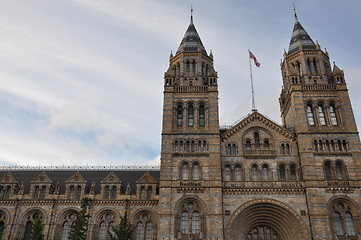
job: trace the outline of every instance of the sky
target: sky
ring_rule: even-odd
[[[159,165],[163,94],[163,76],[169,65],[169,54],[177,49],[190,21],[190,6],[193,5],[194,23],[207,51],[213,51],[215,68],[218,73],[220,125],[231,125],[251,111],[251,92],[249,72],[248,49],[252,51],[261,64],[261,68],[253,68],[256,109],[281,125],[278,99],[282,85],[280,65],[284,50],[288,48],[294,22],[292,3],[296,5],[299,20],[314,41],[318,40],[322,49],[327,48],[332,62],[345,71],[345,76],[358,126],[361,126],[361,1],[357,0],[259,0],[255,1],[243,0],[133,0],[68,0],[56,1],[42,0],[12,1],[0,0],[0,166],[86,166]]]

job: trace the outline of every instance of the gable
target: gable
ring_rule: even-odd
[[[52,183],[52,180],[47,176],[48,175],[44,172],[40,173],[32,182],[33,183]]]
[[[87,182],[82,175],[78,172],[75,173],[75,174],[66,181],[66,183],[85,183]]]
[[[157,182],[154,178],[150,173],[151,172],[146,172],[137,182],[137,184],[156,184]]]
[[[114,183],[118,184],[121,183],[121,182],[118,176],[113,172],[109,173],[101,182],[101,184]]]
[[[0,181],[1,184],[18,183],[17,182],[11,173],[10,172],[6,174]]]
[[[295,139],[294,134],[289,131],[288,130],[269,119],[256,111],[253,111],[253,112],[244,118],[229,129],[221,135],[222,142],[223,141],[230,139],[232,136],[237,135],[242,135],[248,130],[246,129],[255,128],[262,128],[267,132],[271,133],[273,135],[278,134],[276,135],[281,135],[290,140],[294,140]]]

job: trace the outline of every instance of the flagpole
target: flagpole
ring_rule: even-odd
[[[250,51],[248,48],[249,54],[248,59],[249,57],[250,73],[251,84],[252,100],[252,111],[255,111],[256,109],[255,105],[254,92],[253,80],[252,73],[252,67],[250,55]]]

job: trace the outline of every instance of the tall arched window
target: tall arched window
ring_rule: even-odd
[[[107,186],[105,186],[104,191],[104,199],[109,199],[110,197],[110,188],[107,184]]]
[[[193,164],[192,171],[192,176],[193,180],[199,180],[200,178],[200,169],[199,164],[198,162],[194,162]]]
[[[236,165],[235,170],[235,181],[241,181],[242,179],[242,172],[241,167],[240,165]]]
[[[190,201],[188,201],[183,204],[182,205],[181,212],[180,231],[181,235],[182,235],[188,238],[195,239],[200,239],[198,238],[193,238],[197,236],[201,233],[201,219],[199,206],[196,202]],[[181,239],[186,239],[182,237],[181,237]]]
[[[0,212],[0,239],[3,239],[3,234],[5,229],[5,225],[7,218],[5,213],[1,211]]]
[[[112,186],[110,196],[111,199],[116,199],[117,187],[116,186]]]
[[[72,184],[69,188],[69,199],[74,199],[75,197],[75,188]]]
[[[323,107],[322,105],[318,105],[318,116],[321,127],[322,126],[326,125],[325,115],[324,112]]]
[[[279,175],[280,181],[285,181],[286,179],[286,175],[285,164],[280,164],[279,167]]]
[[[183,118],[183,110],[182,105],[178,105],[177,108],[177,126],[180,127],[182,126]]]
[[[71,212],[68,212],[61,217],[62,221],[63,222],[60,222],[61,229],[60,232],[60,239],[63,240],[68,240],[69,237],[70,227],[76,219],[76,215],[75,212],[69,211]]]
[[[205,125],[205,108],[203,104],[202,103],[199,107],[199,125],[200,127],[204,127]]]
[[[258,149],[260,148],[260,139],[259,134],[260,133],[256,132],[254,134],[255,148]]]
[[[267,164],[263,164],[262,167],[262,175],[263,181],[268,181],[269,179],[269,171],[268,166]]]
[[[44,185],[41,187],[40,196],[39,198],[41,199],[45,199],[46,195],[46,186]]]
[[[196,71],[196,64],[194,60],[192,62],[192,67],[191,68],[193,73],[197,72]]]
[[[147,189],[147,200],[151,200],[152,198],[152,188],[150,185]]]
[[[193,105],[189,105],[188,108],[188,126],[190,127],[194,126],[194,110]]]
[[[307,118],[309,125],[314,126],[315,124],[314,118],[313,111],[311,104],[309,104],[306,106],[307,112]]]
[[[27,221],[25,228],[25,230],[23,240],[31,240],[32,223],[32,222],[33,221]]]
[[[106,213],[101,214],[99,219],[98,221],[100,222],[98,226],[98,234],[97,239],[100,240],[106,240],[110,238],[109,234],[113,234],[113,228],[115,225],[115,214],[112,212],[104,212]]]
[[[146,199],[146,190],[145,186],[141,186],[140,191],[140,199]]]
[[[330,115],[331,124],[335,126],[338,125],[336,114],[334,105],[330,105],[329,107],[329,111]]]
[[[343,165],[342,161],[337,161],[335,165],[335,171],[336,179],[344,179],[343,166]]]
[[[296,168],[296,164],[291,164],[290,167],[290,176],[292,181],[296,181],[297,179]]]
[[[37,184],[34,188],[33,198],[36,199],[38,199],[39,198],[40,190],[39,186]]]
[[[135,225],[136,226],[135,231],[135,239],[138,240],[151,240],[156,239],[155,236],[156,235],[154,227],[154,223],[152,217],[152,215],[147,212],[142,212],[136,216]]]
[[[225,165],[224,170],[224,181],[231,181],[231,167],[229,165]]]
[[[333,178],[332,175],[331,163],[330,161],[326,161],[324,164],[324,169],[325,177],[328,181],[329,180]]]
[[[189,178],[189,166],[187,162],[185,162],[182,164],[181,171],[182,180],[188,180]]]
[[[81,198],[82,188],[79,184],[76,189],[75,198],[76,199],[80,199]]]
[[[254,181],[258,181],[258,166],[255,164],[253,164],[251,168],[251,180]]]
[[[352,213],[352,209],[351,205],[346,202],[342,201],[335,201],[335,202],[332,206],[332,215],[333,229],[336,235],[338,235],[339,239],[347,239],[343,237],[352,236],[356,236],[357,232],[355,226],[354,219]],[[358,239],[356,238],[346,238],[349,239]]]

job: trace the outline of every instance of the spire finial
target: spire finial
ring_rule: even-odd
[[[295,19],[296,20],[298,20],[296,9],[294,2],[293,4],[293,8]]]
[[[190,9],[191,13],[191,23],[193,23],[193,7],[191,3],[191,11]]]

